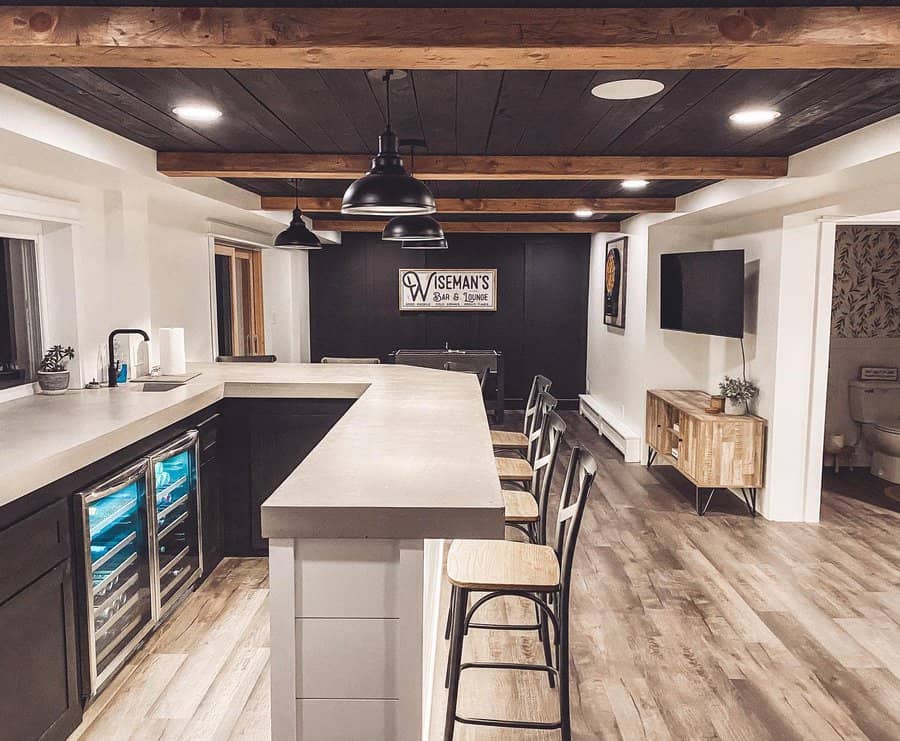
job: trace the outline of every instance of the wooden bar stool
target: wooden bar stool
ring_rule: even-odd
[[[596,463],[591,455],[579,447],[574,447],[562,491],[554,547],[508,541],[472,540],[455,540],[448,553],[447,574],[453,588],[450,652],[447,677],[448,699],[443,741],[452,741],[456,723],[481,726],[544,730],[560,730],[563,741],[571,741],[571,726],[569,692],[569,609],[573,558],[587,499],[596,474]],[[558,679],[560,720],[548,722],[459,716],[457,710],[460,676],[466,669],[545,671],[552,682]],[[541,617],[538,625],[544,647],[545,664],[533,664],[514,662],[462,662],[464,637],[472,628],[512,630],[531,629],[535,626],[499,625],[474,623],[472,619],[476,611],[492,600],[509,596],[523,598],[533,602]],[[556,660],[554,664],[549,644],[549,624],[553,626]],[[469,608],[469,596],[471,592],[486,592]]]
[[[495,456],[498,475],[502,482],[512,482],[526,489],[533,476],[533,469],[536,447],[545,416],[557,407],[557,400],[547,392],[538,392],[533,419],[533,430],[529,438],[528,445],[525,458],[513,457]]]
[[[532,543],[546,544],[546,517],[548,508],[550,489],[561,442],[567,428],[565,421],[554,411],[550,411],[544,418],[536,448],[536,455],[530,491],[507,489],[501,491],[504,500],[506,526],[521,530]]]
[[[548,392],[553,383],[549,379],[541,375],[536,375],[533,380],[525,408],[522,432],[495,430],[491,430],[491,441],[495,450],[512,450],[522,454],[527,450],[531,436],[534,431],[534,416],[536,408],[536,403],[539,392]]]

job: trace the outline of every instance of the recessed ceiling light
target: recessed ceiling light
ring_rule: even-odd
[[[741,126],[763,125],[772,122],[781,115],[778,111],[770,109],[744,109],[731,114],[729,118],[734,123]]]
[[[574,215],[579,218],[588,218],[592,217],[594,213],[591,209],[584,207],[578,208],[574,211]]]
[[[605,99],[614,100],[627,100],[647,97],[658,94],[665,88],[664,84],[650,79],[637,78],[613,81],[597,85],[591,91],[594,96]]]
[[[217,120],[222,116],[222,112],[213,106],[205,105],[190,104],[177,106],[173,109],[173,113],[183,119],[196,122],[211,122]]]
[[[630,179],[622,181],[621,186],[626,189],[635,190],[642,189],[649,185],[649,181],[641,179]]]

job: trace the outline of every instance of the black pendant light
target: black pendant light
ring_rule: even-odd
[[[437,250],[448,249],[448,244],[446,239],[437,239],[433,240],[425,240],[405,241],[401,243],[401,249],[418,250]]]
[[[443,240],[444,235],[440,222],[428,215],[413,214],[396,216],[387,223],[382,232],[382,240],[388,241],[411,242],[421,241],[430,242]],[[408,145],[410,149],[410,171],[414,173],[414,155],[416,146],[424,146],[424,140],[418,139],[400,140],[400,146]]]
[[[390,79],[395,76],[401,80],[405,73],[387,70],[369,72],[370,76],[380,74],[386,89],[386,128],[379,137],[378,151],[368,172],[349,186],[344,194],[341,212],[345,214],[392,216],[403,214],[429,214],[435,211],[434,196],[424,184],[407,173],[400,158],[398,137],[391,128]]]
[[[302,218],[302,214],[299,204],[299,181],[294,178],[295,198],[295,206],[290,224],[287,229],[276,236],[274,243],[275,248],[301,250],[322,250],[322,244],[316,235],[307,227]]]

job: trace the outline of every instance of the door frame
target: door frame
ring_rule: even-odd
[[[235,307],[234,297],[238,289],[235,261],[239,259],[247,260],[249,264],[251,285],[250,318],[254,340],[251,355],[265,355],[265,331],[262,262],[262,251],[257,247],[219,238],[214,235],[209,235],[210,255],[210,286],[211,308],[210,324],[211,328],[213,353],[214,358],[219,355],[218,336],[215,256],[222,255],[229,257],[232,262],[231,276],[232,302],[232,348],[238,348],[242,344],[236,334]]]

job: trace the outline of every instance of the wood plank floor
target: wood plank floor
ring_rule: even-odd
[[[575,413],[565,413],[569,428],[561,459],[568,459],[569,443],[577,439],[599,457],[602,469],[586,517],[575,567],[573,603],[573,719],[576,739],[899,739],[900,728],[900,514],[832,492],[824,492],[821,525],[771,523],[749,517],[738,499],[722,495],[703,519],[692,513],[693,492],[671,469],[629,465]],[[75,739],[269,739],[267,572],[264,559],[228,559],[151,640],[91,708]],[[460,712],[546,719],[555,717],[555,697],[542,676],[482,671],[463,675]],[[538,660],[541,649],[529,634],[475,631],[467,641],[467,656]],[[543,741],[559,734],[458,727],[456,741]],[[438,676],[431,739],[442,738],[444,692]],[[490,621],[524,619],[523,606],[514,603],[495,607]]]

